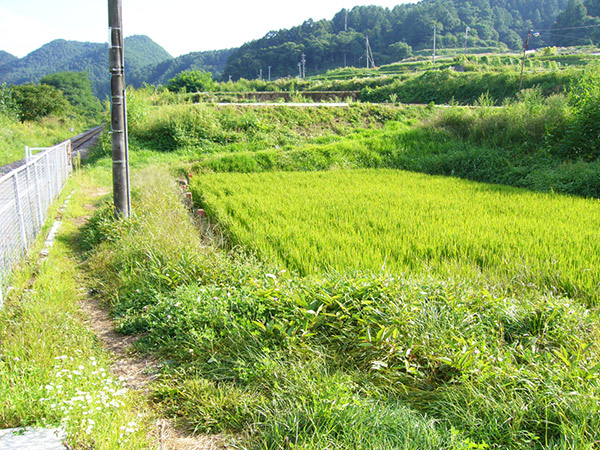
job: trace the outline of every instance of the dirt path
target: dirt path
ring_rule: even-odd
[[[138,392],[147,397],[151,391],[150,383],[158,377],[159,367],[159,361],[153,358],[136,354],[132,347],[138,337],[121,335],[115,331],[114,324],[102,300],[90,294],[85,287],[83,292],[81,306],[82,310],[87,317],[87,326],[97,335],[103,346],[113,357],[112,372],[115,377],[119,377],[127,388]],[[160,450],[221,450],[226,449],[221,435],[210,435],[190,436],[176,429],[170,421],[164,418],[157,418],[155,430],[150,430],[150,434],[158,441]],[[86,223],[90,216],[74,217],[73,221],[79,229]],[[93,193],[92,197],[101,197],[106,195],[106,191],[99,190]],[[85,209],[91,213],[96,207],[92,205],[85,205]]]

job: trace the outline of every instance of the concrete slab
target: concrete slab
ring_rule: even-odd
[[[17,428],[0,430],[0,449],[5,450],[66,450],[67,448],[63,443],[65,436],[64,430],[59,429],[39,429],[27,427],[28,428]]]

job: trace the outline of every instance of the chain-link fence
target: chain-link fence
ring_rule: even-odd
[[[71,141],[66,141],[56,146],[45,149],[26,149],[27,155],[27,160],[26,164],[0,177],[0,308],[3,302],[3,294],[6,289],[11,270],[15,263],[25,256],[29,247],[33,242],[47,218],[47,211],[52,202],[60,193],[71,171]]]

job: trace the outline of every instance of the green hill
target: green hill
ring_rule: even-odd
[[[233,52],[224,70],[222,79],[255,78],[261,69],[265,72],[270,65],[272,76],[279,77],[298,75],[298,63],[304,53],[306,58],[306,73],[310,75],[346,65],[358,67],[366,67],[365,37],[369,38],[376,65],[388,64],[405,58],[415,51],[433,48],[434,25],[437,29],[437,49],[464,48],[466,32],[468,47],[508,48],[521,51],[529,29],[534,29],[529,48],[539,48],[551,45],[563,46],[600,44],[600,13],[597,0],[424,0],[417,4],[407,3],[390,9],[377,6],[359,6],[339,11],[331,20],[306,20],[301,26],[270,32],[260,39],[249,42]]]
[[[4,65],[12,62],[18,59],[18,58],[11,54],[7,52],[3,51],[0,50],[0,70],[3,65]]]
[[[198,52],[194,52],[171,59],[148,65],[133,72],[126,81],[136,87],[140,86],[145,82],[151,84],[165,84],[171,79],[181,72],[192,69],[200,70],[201,69],[212,73],[214,78],[219,78],[222,74],[225,66],[229,57],[233,51],[233,49]]]
[[[101,98],[108,94],[109,90],[108,52],[106,44],[60,40],[54,40],[20,59],[14,59],[0,66],[0,82],[5,82],[11,84],[22,84],[30,82],[37,82],[46,75],[64,71],[81,72],[88,72],[95,94]],[[126,53],[125,59],[126,77],[142,67],[174,58],[162,48],[146,36],[133,36],[125,39]]]

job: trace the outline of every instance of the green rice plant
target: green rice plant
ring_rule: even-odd
[[[541,288],[577,297],[593,305],[599,301],[600,262],[594,222],[600,212],[596,201],[544,194],[536,194],[510,188],[387,170],[339,170],[312,173],[204,174],[195,178],[192,187],[197,202],[226,228],[233,242],[251,248],[266,260],[275,261],[300,274],[318,273],[327,270],[369,269],[374,271],[385,270],[397,273],[418,273],[424,270],[443,275],[483,276],[516,285],[533,283]]]

